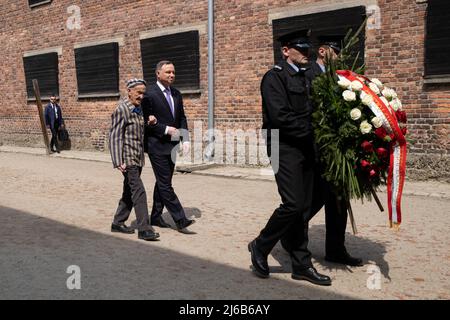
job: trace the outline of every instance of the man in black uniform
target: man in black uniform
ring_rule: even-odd
[[[257,238],[249,243],[248,247],[251,254],[253,270],[258,277],[265,278],[269,276],[267,257],[277,242],[289,232],[307,236],[307,220],[310,215],[313,192],[314,170],[315,162],[314,141],[311,118],[312,108],[310,97],[310,83],[305,74],[310,48],[307,29],[285,35],[279,38],[282,47],[283,61],[265,74],[261,84],[261,89],[263,108],[263,129],[267,130],[267,146],[282,203],[274,212],[265,227]],[[292,279],[306,280],[319,285],[331,285],[331,279],[327,276],[318,273],[311,263],[311,253],[307,250],[307,239],[290,251],[292,266]],[[293,230],[290,226],[301,224],[305,227]],[[275,135],[279,135],[279,141],[275,140]],[[294,237],[285,237],[289,239]]]
[[[347,222],[347,207],[344,201],[337,196],[332,190],[331,186],[324,180],[320,177],[321,171],[317,169],[315,173],[314,192],[313,201],[310,219],[325,205],[326,240],[325,253],[326,251],[325,260],[332,262],[353,266],[363,266],[362,260],[351,256],[347,251],[345,245],[345,234]],[[311,68],[306,72],[306,76],[312,81],[317,76],[325,72],[327,61],[336,59],[341,50],[341,43],[344,37],[339,35],[327,35],[318,37],[319,43],[319,47],[317,51],[317,60],[311,63]],[[293,245],[291,244],[297,242],[296,246],[301,246],[306,237],[301,235],[296,235],[295,232],[289,232],[288,235],[281,240],[281,244],[286,251],[291,252]],[[300,224],[296,226],[292,226],[292,228],[298,230],[305,227]],[[287,236],[291,237],[289,240]]]
[[[318,39],[317,60],[311,62],[311,68],[307,71],[307,76],[318,76],[326,71],[326,63],[328,59],[335,60],[338,56],[341,50],[341,43],[344,37],[340,35],[327,35],[323,36],[319,36]]]

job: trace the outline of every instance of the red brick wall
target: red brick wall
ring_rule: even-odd
[[[371,30],[367,32],[366,52],[367,74],[378,77],[396,89],[409,116],[409,138],[411,139],[410,150],[415,153],[426,153],[449,154],[449,140],[450,84],[425,84],[423,79],[424,69],[424,44],[426,3],[417,4],[415,0],[405,1],[390,1],[384,0],[379,2],[382,15],[382,28],[378,30]]]
[[[23,52],[62,46],[63,52],[59,59],[59,71],[60,101],[68,129],[74,142],[71,147],[103,149],[105,143],[99,143],[98,136],[106,136],[110,123],[110,116],[117,103],[117,98],[77,99],[77,87],[74,54],[74,44],[123,36],[125,45],[120,47],[119,59],[120,87],[121,93],[125,92],[124,81],[131,77],[142,77],[139,32],[168,27],[178,24],[198,23],[207,19],[207,5],[198,6],[196,1],[172,1],[171,5],[167,5],[165,1],[77,1],[54,1],[50,4],[30,9],[26,1],[11,2],[2,0],[0,4],[3,9],[0,13],[0,39],[3,44],[0,49],[2,58],[1,67],[2,80],[0,84],[0,99],[2,106],[0,113],[0,132],[3,136],[3,143],[8,144],[31,140],[41,143],[39,122],[35,103],[27,103],[23,62]],[[200,35],[201,93],[186,96],[186,108],[190,119],[205,119],[207,115],[207,35]],[[74,4],[79,5],[81,9],[81,30],[68,30],[65,23],[71,14],[67,13],[67,7]],[[16,138],[21,135],[38,135],[29,139]],[[92,144],[83,140],[92,140]]]
[[[61,105],[73,140],[73,147],[103,149],[102,139],[107,135],[110,115],[115,106],[116,99],[75,99],[77,90],[73,46],[78,43],[123,35],[125,45],[120,47],[120,79],[142,76],[139,37],[139,32],[194,23],[207,22],[207,1],[81,1],[54,1],[50,4],[30,10],[26,1],[13,2],[0,0],[1,7],[0,18],[1,63],[0,100],[2,104],[0,111],[0,133],[5,137],[3,143],[19,143],[18,135],[40,137],[35,104],[26,102],[25,82],[22,59],[23,52],[43,48],[63,46],[63,54],[59,57]],[[367,30],[366,51],[367,75],[379,78],[397,90],[409,115],[410,149],[415,154],[433,153],[449,156],[449,138],[450,84],[426,85],[423,80],[424,64],[425,3],[419,3],[415,0],[378,0],[381,11],[381,29]],[[268,22],[268,10],[291,6],[295,8],[320,1],[216,0],[215,48],[216,122],[218,128],[237,127],[248,129],[260,126],[261,102],[259,92],[259,84],[262,76],[273,63],[272,40],[272,27]],[[192,120],[207,120],[207,34],[200,34],[201,94],[192,94],[185,97],[187,115]],[[81,30],[70,31],[66,27],[67,7],[74,4],[81,6],[82,23]],[[121,81],[122,92],[125,87]]]

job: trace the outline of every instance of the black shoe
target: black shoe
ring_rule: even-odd
[[[251,254],[251,260],[253,268],[253,271],[258,277],[263,278],[268,278],[269,276],[269,267],[267,261],[267,257],[262,254],[257,248],[256,245],[255,240],[254,240],[248,244],[248,249]]]
[[[143,240],[150,241],[154,241],[160,237],[159,233],[157,233],[152,230],[146,230],[144,231],[139,231],[138,234],[138,238]]]
[[[344,252],[340,254],[326,255],[325,258],[326,261],[336,263],[342,264],[350,266],[362,266],[364,265],[362,259],[354,257],[352,257],[347,251]]]
[[[55,151],[58,153],[60,153],[60,150],[58,149]]]
[[[154,220],[151,221],[151,225],[160,227],[161,228],[171,228],[171,225],[164,221],[162,217],[159,217]]]
[[[327,286],[331,285],[331,280],[328,276],[318,273],[316,269],[312,267],[309,267],[309,268],[301,270],[294,271],[292,274],[292,279],[299,280],[305,280],[318,285]]]
[[[128,234],[134,234],[135,232],[134,228],[126,226],[127,225],[118,225],[113,223],[111,226],[111,232],[118,232]]]
[[[186,218],[185,218],[181,220],[176,222],[176,226],[178,231],[180,231],[186,228],[196,222],[194,221],[196,220],[190,220]]]

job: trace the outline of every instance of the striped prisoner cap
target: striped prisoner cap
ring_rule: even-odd
[[[129,89],[142,84],[146,86],[147,84],[145,80],[141,79],[133,78],[135,79],[131,79],[126,82],[127,88]]]

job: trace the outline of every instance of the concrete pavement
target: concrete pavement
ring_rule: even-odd
[[[347,248],[352,254],[364,258],[365,266],[358,268],[349,268],[323,261],[325,232],[323,211],[310,222],[310,246],[315,267],[321,272],[331,276],[333,283],[331,287],[324,288],[290,278],[291,269],[288,255],[278,244],[268,258],[272,277],[263,280],[255,277],[249,270],[250,260],[247,245],[261,230],[280,201],[274,182],[269,180],[236,179],[237,170],[227,178],[222,175],[179,174],[174,177],[174,186],[188,216],[198,221],[189,229],[195,234],[185,235],[170,229],[156,228],[161,235],[160,242],[145,242],[132,235],[114,234],[110,232],[110,225],[122,188],[122,177],[108,162],[68,159],[61,156],[39,156],[21,153],[0,152],[2,179],[0,186],[0,257],[0,299],[282,299],[450,299],[450,257],[448,253],[450,242],[449,199],[407,195],[403,199],[404,220],[400,232],[387,228],[387,214],[379,212],[375,203],[352,203],[359,234],[353,235],[348,225],[346,238]],[[154,181],[152,170],[146,167],[142,176],[148,195],[148,206],[152,206],[151,194]],[[80,269],[80,290],[70,290],[67,284],[75,267]],[[173,225],[170,215],[165,211],[164,218]],[[384,204],[387,198],[382,191],[379,197]],[[133,212],[129,221],[134,220]]]

